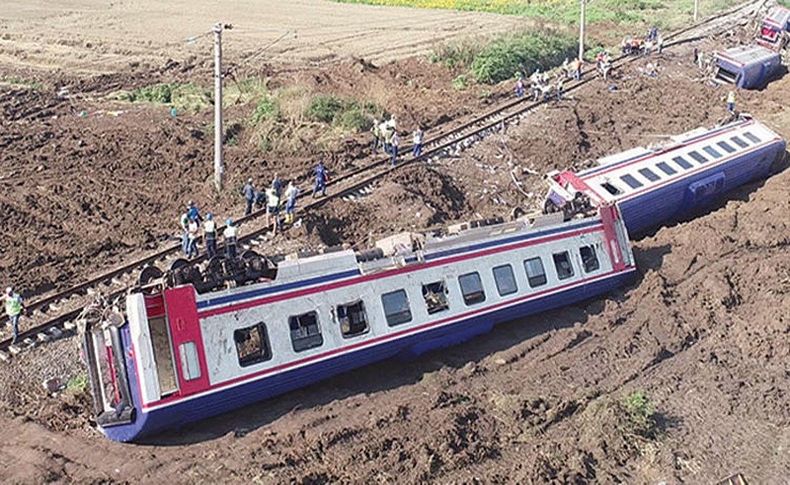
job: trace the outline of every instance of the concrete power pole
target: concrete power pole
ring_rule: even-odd
[[[215,59],[214,74],[215,93],[214,94],[215,114],[214,118],[215,132],[214,161],[214,180],[217,191],[220,192],[222,189],[224,170],[223,155],[223,118],[222,111],[223,97],[222,60],[222,50],[221,41],[223,26],[220,22],[213,26],[214,38],[214,55]]]
[[[695,23],[698,21],[699,11],[699,0],[695,0],[694,3],[694,15],[693,19]]]
[[[584,49],[585,32],[586,14],[586,0],[580,0],[580,25],[579,44],[579,48],[578,59],[583,61]]]

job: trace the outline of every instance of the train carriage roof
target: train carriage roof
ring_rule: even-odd
[[[778,135],[761,123],[748,118],[719,127],[708,129],[696,129],[671,138],[668,143],[656,148],[639,147],[604,159],[605,163],[578,173],[578,178],[601,200],[608,202],[624,199],[634,194],[663,184],[670,180],[679,178],[701,168],[711,162],[720,162],[751,150],[769,141],[779,139]]]

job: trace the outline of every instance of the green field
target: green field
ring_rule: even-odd
[[[349,3],[467,11],[474,11],[523,16],[551,21],[560,24],[578,23],[580,2],[576,0],[334,0],[343,3]],[[690,21],[693,10],[693,0],[588,0],[588,22],[593,23],[607,22],[633,24],[654,24],[664,28],[674,28]],[[701,0],[701,12],[703,16],[742,2],[739,0]]]

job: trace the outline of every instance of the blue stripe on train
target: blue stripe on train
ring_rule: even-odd
[[[176,429],[193,422],[223,413],[309,385],[335,375],[393,357],[411,358],[429,351],[453,345],[490,331],[495,324],[578,302],[607,292],[626,283],[633,275],[635,270],[631,269],[591,283],[580,285],[562,292],[484,314],[465,320],[366,348],[340,355],[324,361],[272,375],[231,388],[221,389],[207,395],[144,413],[140,413],[139,406],[136,420],[131,424],[105,428],[104,432],[111,439],[118,441],[132,441],[165,429]],[[131,372],[129,376],[135,403],[140,403],[135,374]],[[123,335],[128,346],[128,330]],[[134,370],[133,362],[129,360],[127,365]]]
[[[630,235],[634,236],[652,227],[656,227],[669,220],[682,217],[696,208],[705,206],[714,201],[722,194],[756,179],[766,177],[775,159],[784,153],[786,143],[782,141],[762,148],[745,156],[736,158],[726,163],[662,187],[619,202],[621,214]]]

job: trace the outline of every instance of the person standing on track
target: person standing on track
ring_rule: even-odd
[[[21,297],[19,294],[15,293],[12,287],[7,287],[5,294],[5,306],[6,314],[9,318],[9,322],[12,327],[13,336],[12,339],[12,345],[17,342],[19,331],[19,320],[23,311],[23,302]]]
[[[574,80],[579,81],[581,80],[582,74],[582,62],[581,58],[578,58],[573,61],[572,69],[573,75]]]
[[[245,216],[249,215],[252,211],[255,198],[255,190],[252,178],[249,178],[243,188],[242,193],[245,199],[246,205],[245,212]]]
[[[379,121],[374,118],[373,120],[372,133],[373,137],[372,152],[374,155],[378,153],[378,148],[379,150],[381,132],[380,131]]]
[[[225,248],[226,256],[228,260],[232,260],[236,259],[237,253],[237,229],[232,219],[228,218],[226,221],[226,227],[223,233],[224,240],[225,244]]]
[[[191,221],[202,222],[203,219],[199,212],[199,210],[196,206],[194,202],[190,200],[188,203],[188,208],[187,212],[188,220]]]
[[[315,179],[315,183],[312,196],[315,198],[317,193],[321,192],[322,196],[326,196],[326,189],[328,181],[327,171],[323,163],[323,161],[319,161],[318,165],[314,168]]]
[[[207,213],[206,219],[203,224],[204,238],[206,247],[207,257],[209,259],[213,258],[216,254],[216,225],[212,213]]]
[[[421,155],[423,146],[424,134],[423,130],[419,127],[413,132],[413,149],[412,153],[413,157],[417,158]]]
[[[292,180],[288,185],[285,192],[286,202],[286,207],[285,222],[288,224],[293,224],[294,220],[294,216],[296,204],[299,192],[299,189],[295,186],[294,186]]]
[[[189,247],[188,248],[189,239],[188,241],[189,231],[189,211],[190,207],[188,205],[186,210],[181,216],[179,221],[182,231],[182,253],[187,256]]]
[[[275,175],[272,181],[272,183],[271,187],[275,192],[278,197],[280,197],[282,192],[282,181],[279,177],[277,173],[275,173]]]
[[[520,98],[524,96],[525,92],[525,88],[523,78],[519,76],[516,83],[515,90],[515,94],[517,98]]]
[[[199,225],[197,219],[189,220],[188,229],[188,247],[187,258],[192,259],[198,256],[197,239],[199,235]]]
[[[394,131],[390,141],[391,147],[391,166],[395,166],[397,162],[397,158],[399,153],[399,148],[400,138],[397,132],[398,131]]]
[[[275,235],[280,225],[279,211],[280,197],[278,192],[272,187],[272,188],[266,190],[267,207],[266,220],[266,225],[270,224],[270,216],[274,218],[273,222],[271,222],[273,224],[272,235]]]

